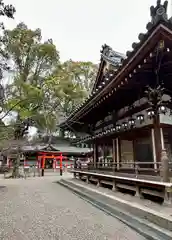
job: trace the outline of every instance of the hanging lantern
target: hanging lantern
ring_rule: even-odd
[[[122,126],[125,130],[126,129],[128,125],[125,121],[124,123],[123,121]]]
[[[158,110],[160,114],[164,114],[165,115],[167,111],[167,108],[166,107],[162,105],[163,106],[160,106]]]
[[[161,49],[163,49],[165,44],[164,45],[164,40],[160,40],[158,48]]]
[[[141,114],[137,116],[137,119],[141,124],[144,120],[144,116],[145,115]]]
[[[135,119],[133,118],[132,118],[128,120],[128,123],[130,127],[134,127],[135,123]]]
[[[155,115],[155,111],[151,109],[150,108],[147,112],[149,118],[152,119]]]
[[[121,125],[116,125],[116,130],[119,131],[121,130]]]

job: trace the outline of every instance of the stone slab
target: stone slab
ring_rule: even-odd
[[[80,187],[85,189],[85,191],[91,191],[93,195],[99,194],[102,196],[107,197],[105,198],[110,200],[108,201],[115,206],[117,206],[122,209],[136,216],[149,221],[156,225],[161,227],[170,231],[172,231],[172,207],[167,205],[167,206],[162,205],[154,203],[150,201],[131,196],[127,194],[123,194],[118,192],[114,192],[108,189],[103,188],[101,187],[97,188],[97,187],[93,185],[89,185],[86,183],[82,181],[80,181],[76,179],[68,179],[67,183],[72,184],[78,188]]]

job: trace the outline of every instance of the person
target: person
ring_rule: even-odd
[[[35,177],[36,173],[36,165],[34,164],[32,168],[33,172],[33,176]]]
[[[30,168],[29,166],[24,166],[24,178],[26,179],[27,176],[29,176]]]
[[[77,164],[77,168],[81,169],[82,163],[81,165],[81,161],[78,157]]]
[[[77,159],[75,157],[74,164],[74,169],[78,168],[77,167]]]

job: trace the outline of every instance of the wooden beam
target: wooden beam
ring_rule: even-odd
[[[157,169],[156,158],[156,154],[155,141],[155,132],[153,128],[152,127],[151,132],[152,145],[153,155],[154,165],[154,169]]]
[[[120,162],[120,156],[119,143],[119,138],[116,138],[116,148],[117,156],[116,154],[117,158],[116,160],[117,162],[117,170],[119,170],[120,164],[119,166]]]
[[[164,139],[163,130],[161,127],[160,129],[161,141],[162,149],[165,149]]]
[[[93,157],[94,167],[96,167],[97,159],[97,147],[95,142],[94,147],[94,153]]]

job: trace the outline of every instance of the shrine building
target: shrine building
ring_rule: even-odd
[[[157,5],[150,8],[150,22],[146,24],[147,33],[139,33],[137,42],[132,43],[132,51],[127,51],[125,55],[115,51],[106,44],[102,46],[99,68],[93,89],[89,97],[73,111],[66,121],[60,125],[65,130],[73,128],[81,137],[77,143],[84,143],[91,144],[94,150],[93,157],[93,163],[89,165],[88,170],[76,169],[72,170],[75,176],[94,184],[111,187],[114,191],[124,191],[141,196],[156,196],[164,201],[171,200],[172,182],[172,18],[167,17],[167,11],[168,1],[162,2],[157,0]]]

